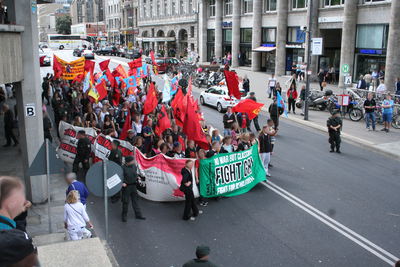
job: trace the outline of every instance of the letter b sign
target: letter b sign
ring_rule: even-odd
[[[36,114],[35,105],[33,104],[26,104],[25,107],[25,113],[26,117],[32,117],[36,116]]]

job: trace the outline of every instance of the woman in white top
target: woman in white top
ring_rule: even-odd
[[[143,126],[141,121],[139,115],[136,115],[135,114],[134,119],[132,123],[132,128],[135,133],[136,136],[142,136],[142,128]]]
[[[69,240],[79,240],[84,237],[90,237],[91,235],[90,231],[86,229],[86,225],[91,228],[94,228],[83,205],[79,200],[79,192],[75,190],[71,190],[67,196],[66,203],[64,206],[64,226],[67,230],[69,235]]]

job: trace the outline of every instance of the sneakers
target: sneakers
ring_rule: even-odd
[[[201,210],[200,209],[198,214],[200,215],[203,214],[203,211]]]
[[[273,165],[271,164],[268,165],[269,168],[273,168]]]
[[[200,204],[200,206],[206,207],[208,204],[209,203],[205,201],[201,201]]]
[[[191,222],[192,221],[195,221],[196,218],[192,216],[193,217],[190,217]]]
[[[328,151],[331,153],[336,152],[333,150]]]

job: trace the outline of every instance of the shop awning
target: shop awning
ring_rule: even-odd
[[[266,47],[263,46],[253,49],[253,51],[258,52],[270,52],[276,50],[276,47]]]

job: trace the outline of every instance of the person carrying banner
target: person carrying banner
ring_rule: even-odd
[[[77,147],[77,153],[74,160],[73,165],[73,171],[74,173],[78,173],[79,169],[79,164],[82,163],[83,173],[83,178],[85,177],[87,172],[90,167],[89,163],[89,159],[91,152],[91,143],[89,139],[88,139],[84,130],[80,130],[77,136],[78,140]]]
[[[122,188],[122,221],[127,223],[127,215],[129,203],[129,200],[131,200],[132,204],[135,214],[136,219],[144,220],[146,219],[142,214],[140,208],[138,204],[138,195],[136,185],[138,177],[137,170],[134,159],[131,155],[125,158],[125,164],[122,168],[124,174]]]
[[[185,167],[181,169],[182,179],[180,189],[185,195],[185,205],[183,217],[183,220],[195,220],[195,216],[196,217],[203,212],[198,210],[198,208],[195,202],[195,199],[193,191],[193,177],[192,173],[193,165],[193,161],[191,160],[186,160]],[[192,210],[192,215],[190,214],[191,212]]]

